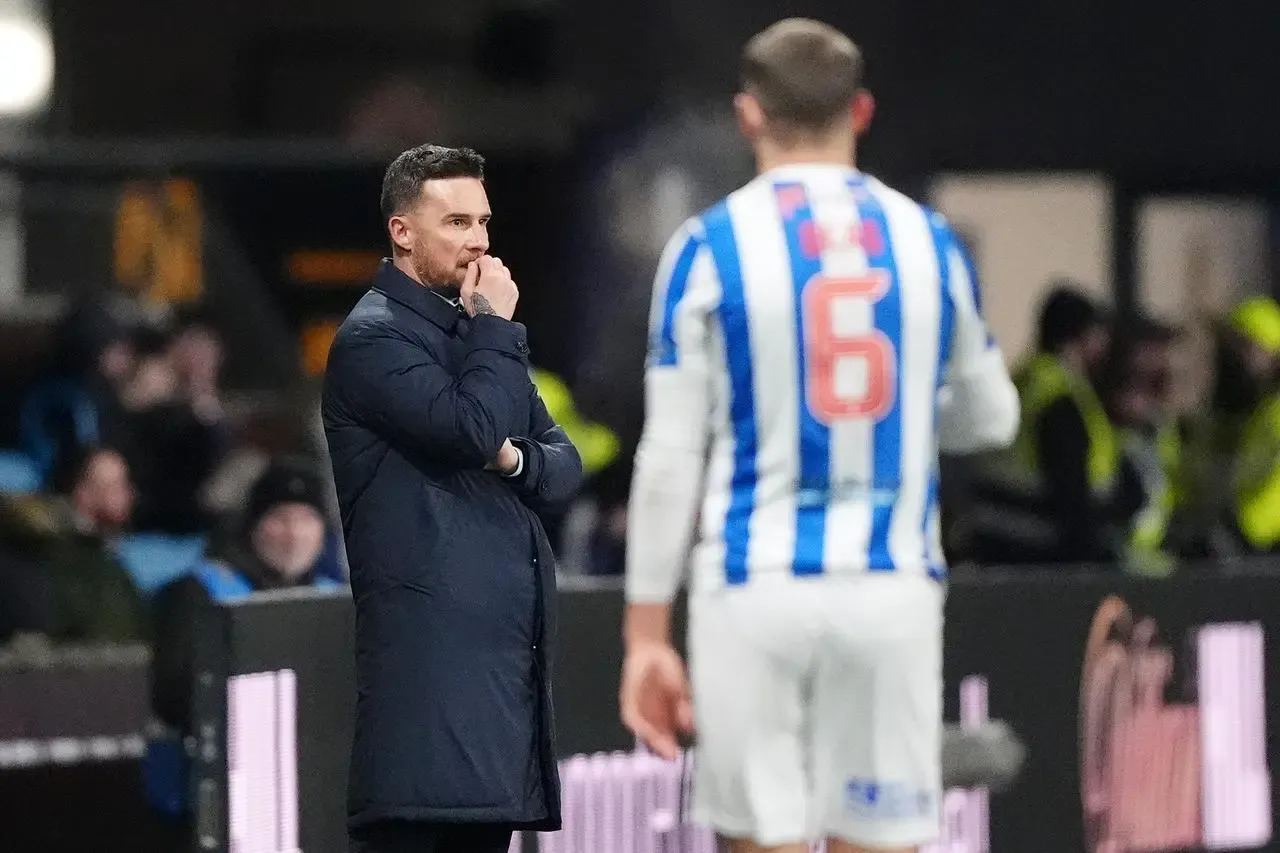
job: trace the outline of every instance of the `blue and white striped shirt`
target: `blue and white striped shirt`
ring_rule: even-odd
[[[691,544],[693,585],[698,590],[745,583],[765,573],[804,577],[881,571],[942,575],[946,569],[939,539],[937,450],[971,450],[1010,442],[1017,425],[1017,398],[1001,355],[982,318],[976,278],[946,221],[866,174],[838,165],[796,165],[769,171],[680,228],[663,253],[654,285],[644,433],[637,456],[629,521],[627,587],[630,601],[665,601],[675,593]]]

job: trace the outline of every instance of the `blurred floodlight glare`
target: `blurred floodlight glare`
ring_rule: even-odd
[[[54,72],[54,52],[50,31],[40,20],[20,15],[9,14],[0,16],[0,116],[19,117],[41,111],[47,104],[52,88]]]

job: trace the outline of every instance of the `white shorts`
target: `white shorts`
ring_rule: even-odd
[[[694,799],[694,819],[728,837],[749,839],[766,846],[831,837],[866,846],[914,846],[934,841],[939,833],[941,785],[943,587],[929,578],[894,574],[873,574],[847,578],[759,577],[745,586],[691,595],[689,653],[698,738]]]

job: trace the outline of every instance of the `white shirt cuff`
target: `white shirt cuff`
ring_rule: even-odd
[[[517,465],[514,471],[508,474],[503,474],[502,476],[509,478],[519,477],[523,470],[524,462],[524,455],[522,451],[519,447],[514,447],[517,457]]]

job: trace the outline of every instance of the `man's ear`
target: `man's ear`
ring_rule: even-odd
[[[413,238],[412,227],[406,217],[399,215],[395,215],[388,220],[388,232],[392,242],[395,246],[405,252],[410,252],[413,247]]]
[[[763,110],[758,101],[753,95],[744,92],[736,95],[734,99],[734,108],[740,133],[749,141],[753,141],[762,136],[765,130],[766,118]]]
[[[875,113],[876,102],[871,92],[865,89],[859,89],[854,98],[851,105],[852,120],[855,137],[862,137],[869,129]]]

